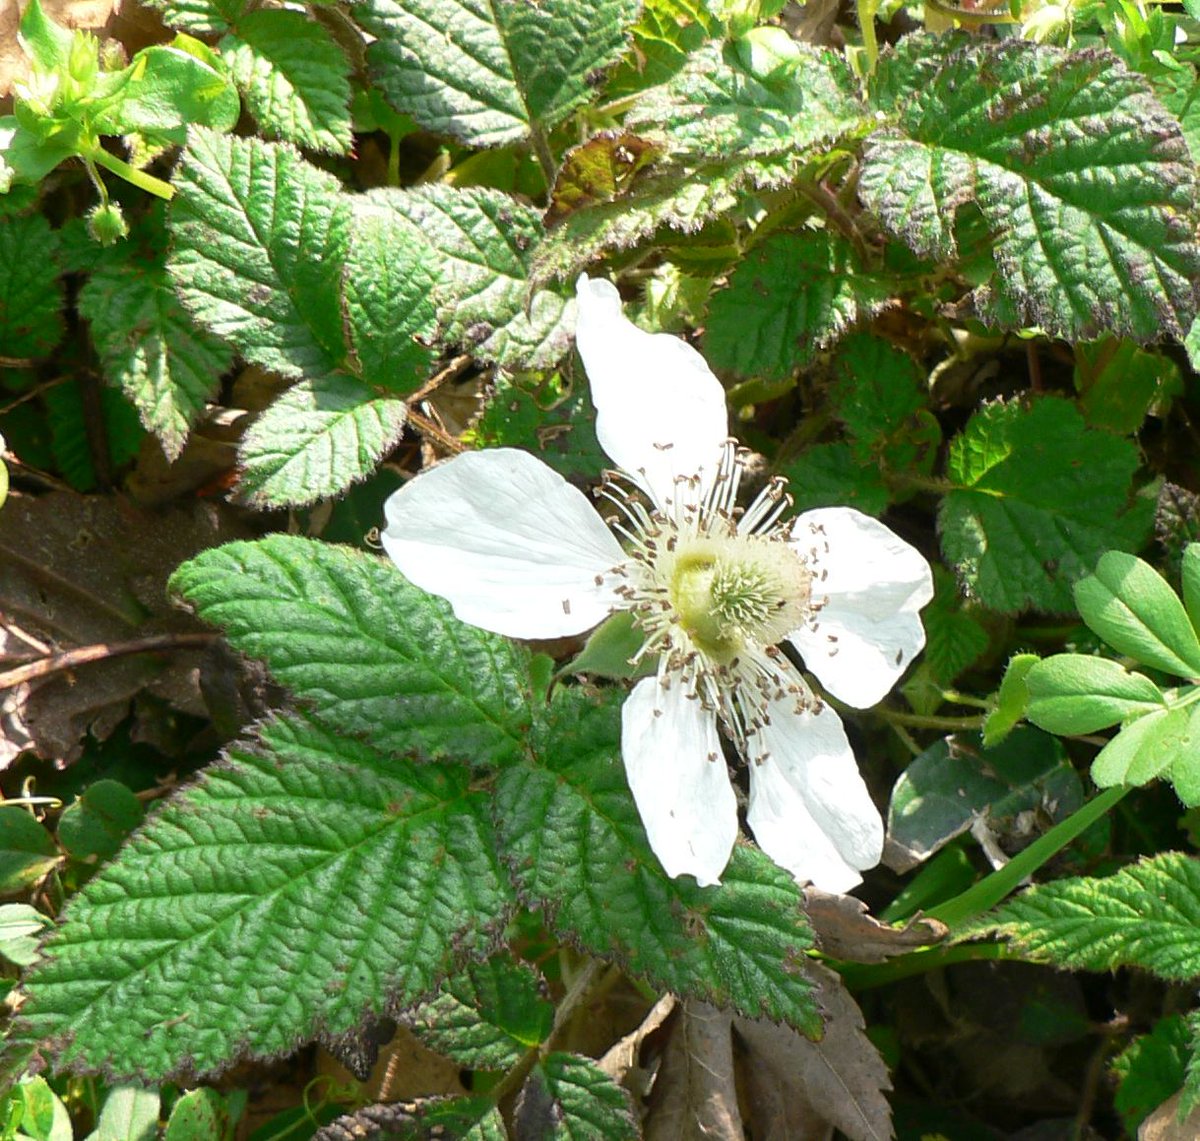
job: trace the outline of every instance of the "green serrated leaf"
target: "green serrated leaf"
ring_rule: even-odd
[[[1105,549],[1137,549],[1148,534],[1153,508],[1148,499],[1131,500],[1130,480],[1139,463],[1137,449],[1129,442],[1086,427],[1072,404],[1057,398],[1040,398],[1028,409],[1015,402],[989,404],[974,415],[963,432],[951,444],[946,476],[959,486],[944,497],[938,514],[943,550],[964,581],[986,606],[1010,614],[1029,607],[1060,612],[1074,609],[1069,583],[1091,570]]]
[[[1101,557],[1094,572],[1074,584],[1074,596],[1081,616],[1090,628],[1114,649],[1144,664],[1181,677],[1200,677],[1200,642],[1182,603],[1160,574],[1143,561],[1126,552],[1110,551]]]
[[[985,628],[967,611],[951,576],[939,567],[934,567],[935,593],[933,601],[922,610],[922,622],[926,632],[925,662],[934,680],[944,686],[950,684],[981,657],[991,642]]]
[[[301,12],[260,8],[237,19],[235,31],[224,39],[219,48],[233,79],[243,93],[249,111],[268,134],[292,143],[326,153],[345,154],[352,144],[350,69],[347,57],[324,26]]]
[[[157,437],[168,459],[174,461],[182,451],[190,428],[216,390],[221,375],[232,365],[233,353],[218,339],[199,329],[177,300],[160,251],[148,257],[145,251],[129,243],[118,256],[107,257],[90,276],[79,293],[79,311],[89,322],[108,382],[120,388],[137,411],[144,428]]]
[[[147,5],[160,13],[166,24],[202,35],[220,34],[228,30],[230,24],[238,20],[250,5],[250,0],[146,0]]]
[[[636,103],[624,120],[627,128],[664,133],[674,157],[687,161],[787,154],[799,157],[818,145],[855,130],[867,117],[858,95],[858,86],[843,54],[805,44],[796,44],[796,56],[785,66],[767,75],[755,74],[739,56],[735,45],[709,45],[692,54],[683,71],[663,86],[651,90]]]
[[[1075,345],[1075,386],[1080,395],[1080,406],[1089,424],[1124,435],[1138,432],[1151,409],[1163,411],[1174,397],[1182,393],[1184,381],[1178,365],[1165,355],[1140,348],[1128,341],[1105,337],[1097,343]]]
[[[413,588],[388,561],[348,549],[277,534],[256,543],[235,543],[206,551],[182,566],[171,579],[168,588],[184,597],[203,620],[221,626],[236,650],[265,660],[273,675],[333,728],[358,735],[385,751],[423,757],[456,756],[481,765],[508,762],[525,754],[530,715],[525,652],[507,640],[456,621],[443,601]]]
[[[1113,1104],[1120,1114],[1128,1136],[1135,1137],[1143,1120],[1178,1090],[1184,1079],[1188,1039],[1187,1024],[1181,1015],[1172,1015],[1157,1022],[1151,1033],[1137,1036],[1112,1062],[1110,1066],[1118,1081]]]
[[[894,53],[881,57],[872,93],[873,102],[892,122],[867,141],[859,189],[864,204],[919,254],[945,260],[956,256],[955,220],[961,205],[977,204],[994,242],[995,271],[974,297],[986,320],[1004,326],[1035,326],[1073,341],[1111,332],[1145,342],[1168,332],[1182,337],[1196,313],[1195,281],[1200,272],[1200,254],[1195,243],[1195,172],[1177,123],[1152,96],[1148,84],[1105,50],[1065,51],[1015,40],[989,45],[962,35],[907,37]]]
[[[530,904],[544,909],[553,932],[648,979],[661,988],[783,1021],[811,1035],[819,1033],[820,1021],[811,986],[798,962],[813,939],[802,909],[802,893],[793,878],[749,845],[736,845],[719,887],[699,888],[689,876],[670,880],[649,848],[620,763],[618,702],[594,703],[577,691],[559,688],[547,716],[535,726],[534,751],[539,763],[515,765],[502,771],[495,794],[498,828],[520,892]]]
[[[405,1021],[426,1045],[464,1067],[487,1070],[508,1070],[547,1038],[554,1020],[554,1006],[546,996],[544,983],[532,968],[501,954],[483,963],[470,964],[465,970],[444,981],[436,998],[420,1005]]]
[[[557,362],[567,349],[574,321],[574,303],[558,290],[537,288],[530,292],[530,262],[544,234],[538,212],[502,192],[482,187],[458,189],[443,185],[428,185],[404,191],[381,190],[368,194],[369,203],[389,210],[409,224],[435,251],[441,277],[435,297],[444,341],[463,345],[475,358],[521,368],[544,368]]]
[[[590,96],[589,77],[616,60],[624,49],[628,28],[639,10],[635,0],[598,0],[584,5],[572,0],[543,0],[541,4],[497,3],[492,0],[366,0],[355,9],[356,18],[376,39],[366,53],[373,80],[397,109],[408,113],[426,129],[454,136],[473,146],[497,146],[525,139],[531,130],[551,128]]]
[[[398,394],[412,393],[426,380],[433,354],[430,348],[436,329],[435,294],[439,279],[437,257],[423,233],[388,211],[363,205],[355,210],[351,241],[346,263],[343,300],[348,338],[365,382]]]
[[[258,743],[230,747],[226,760],[165,806],[114,862],[73,897],[28,981],[18,1041],[35,1043],[61,1067],[147,1081],[190,1076],[226,1066],[236,1058],[286,1053],[315,1032],[345,1033],[368,1012],[380,1012],[389,998],[416,1000],[466,957],[483,951],[506,916],[510,898],[496,859],[485,797],[471,788],[466,768],[419,766],[377,753],[298,716],[285,716],[263,725]]]
[[[175,181],[178,191],[168,214],[175,245],[168,266],[181,299],[199,323],[237,348],[246,360],[288,377],[325,374],[344,360],[345,347],[341,319],[340,290],[349,232],[350,209],[336,178],[307,164],[291,146],[193,130]]]
[[[867,273],[854,246],[842,236],[825,231],[774,235],[748,254],[732,273],[727,287],[714,293],[710,303],[704,345],[711,365],[745,376],[784,377],[810,361],[851,326],[869,318],[887,302],[893,291],[887,278]]]
[[[1071,653],[1055,655],[1034,663],[1023,678],[1029,699],[1025,715],[1030,721],[1049,732],[1066,735],[1091,733],[1133,717],[1164,710],[1164,698],[1157,686],[1143,674],[1130,672],[1122,665],[1109,659]]]
[[[839,442],[815,445],[805,450],[799,457],[784,464],[780,472],[788,481],[790,493],[798,512],[825,506],[850,506],[870,515],[879,515],[888,507],[890,493],[877,466],[863,464],[855,455],[850,444]]]
[[[59,281],[59,239],[42,215],[0,215],[0,356],[19,358],[34,358],[46,355],[59,342],[65,327],[62,312],[64,301],[63,288]]]
[[[126,837],[144,819],[143,805],[128,787],[115,780],[101,779],[90,784],[76,801],[64,810],[57,829],[58,841],[67,852],[77,859],[97,858],[105,861],[112,856]]]
[[[991,827],[1000,830],[1020,812],[1050,809],[1051,818],[1064,818],[1084,803],[1081,782],[1073,767],[1066,762],[1064,749],[1056,739],[1029,727],[1012,734],[1002,745],[988,749],[975,734],[960,734],[940,740],[916,757],[897,780],[889,803],[887,829],[890,868],[902,874],[930,857],[952,839],[966,832],[977,819],[986,817]]]
[[[1029,695],[1026,679],[1029,672],[1040,659],[1038,655],[1026,653],[1017,653],[1009,660],[995,698],[995,707],[986,719],[983,731],[983,743],[989,747],[1000,743],[1024,717],[1028,705]]]
[[[614,70],[607,85],[608,96],[616,98],[655,87],[668,81],[683,68],[689,58],[705,41],[721,33],[721,24],[705,0],[644,0],[639,18],[632,28],[632,45],[625,58]]]
[[[16,807],[0,807],[0,893],[11,894],[20,891],[34,883],[60,862],[62,858],[53,840],[43,825],[24,809]]]
[[[1167,852],[1142,861],[1104,878],[1071,878],[1029,888],[961,933],[960,940],[990,933],[1006,939],[1015,955],[1073,970],[1109,971],[1124,966],[1135,966],[1166,979],[1183,982],[1200,975],[1200,863],[1180,852]]]
[[[382,396],[358,380],[340,373],[299,381],[261,413],[240,441],[239,458],[242,468],[240,486],[249,503],[259,506],[302,506],[337,495],[368,476],[400,439],[408,410],[403,400]]]
[[[582,1141],[586,1138],[602,1138],[606,1141],[634,1141],[642,1135],[635,1124],[629,1095],[592,1060],[578,1055],[555,1051],[540,1060],[527,1080],[515,1112],[516,1127],[520,1136],[538,1137],[550,1141]]]

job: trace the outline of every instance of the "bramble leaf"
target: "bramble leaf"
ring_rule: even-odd
[[[250,0],[146,0],[148,6],[160,12],[164,22],[171,26],[203,35],[224,33],[250,6]]]
[[[234,543],[203,552],[180,567],[168,587],[189,602],[202,620],[221,626],[236,650],[265,661],[274,677],[314,710],[326,725],[359,736],[383,750],[426,758],[450,755],[481,765],[510,761],[525,753],[529,711],[526,653],[511,642],[455,620],[444,602],[411,586],[389,562],[342,547],[276,534],[255,543]]]
[[[535,726],[533,748],[539,763],[514,765],[501,772],[496,795],[497,822],[505,856],[513,868],[519,892],[529,905],[543,908],[552,931],[598,955],[614,958],[635,975],[645,977],[662,988],[786,1022],[810,1035],[819,1033],[820,1017],[800,961],[812,941],[797,882],[754,847],[738,844],[718,886],[700,889],[690,877],[668,878],[649,847],[620,763],[619,718],[615,699],[598,705],[574,690],[559,690],[544,722]]]
[[[1194,168],[1177,123],[1153,97],[1146,81],[1105,50],[1068,51],[1013,40],[990,45],[962,35],[907,37],[892,54],[881,57],[871,101],[891,122],[868,139],[859,187],[863,203],[920,255],[945,260],[957,255],[955,224],[959,207],[975,202],[992,236],[996,271],[974,296],[984,320],[1003,326],[1036,326],[1067,339],[1087,339],[1106,331],[1144,341],[1170,333],[1182,338],[1196,312],[1195,282],[1200,270],[1196,241]]]
[[[1035,663],[1023,677],[1029,698],[1026,713],[1027,719],[1049,732],[1066,735],[1086,734],[1114,725],[1131,717],[1164,710],[1164,698],[1158,687],[1143,674],[1130,672],[1114,660],[1087,655],[1065,653],[1055,655]]]
[[[1130,479],[1139,462],[1137,449],[1129,442],[1087,427],[1073,406],[1059,398],[1042,398],[1026,409],[1016,402],[989,404],[976,413],[951,444],[946,476],[959,486],[944,497],[938,514],[943,551],[969,589],[986,605],[1009,614],[1031,607],[1054,612],[1074,609],[1069,583],[1091,570],[1104,550],[1138,548],[1149,530],[1153,507],[1147,499],[1131,499]]]
[[[427,130],[448,134],[474,146],[496,146],[525,139],[531,131],[552,128],[589,97],[588,77],[617,60],[625,46],[628,28],[637,14],[636,0],[601,0],[583,5],[571,0],[543,0],[541,4],[497,3],[492,0],[366,0],[355,9],[355,17],[376,39],[366,53],[373,80],[397,110],[408,113]]]
[[[39,215],[6,215],[0,215],[0,356],[16,358],[35,358],[47,354],[61,338],[65,327],[61,311],[64,303],[63,289],[59,281],[59,239],[46,219]]]
[[[38,1042],[60,1067],[147,1081],[204,1074],[243,1056],[284,1054],[318,1031],[342,1034],[392,999],[416,999],[467,957],[484,952],[511,903],[496,860],[485,795],[472,789],[464,766],[417,766],[339,736],[298,715],[265,723],[256,742],[229,747],[227,758],[163,808],[110,865],[75,896],[28,978],[20,1039]]]
[[[299,11],[258,9],[238,18],[233,32],[222,41],[220,51],[233,79],[243,93],[250,112],[267,133],[297,145],[329,153],[344,154],[352,144],[350,105],[349,61],[324,26]]]
[[[178,191],[168,214],[175,245],[168,265],[181,300],[200,324],[234,346],[247,360],[288,377],[325,374],[342,362],[345,353],[340,306],[340,286],[349,235],[349,209],[337,179],[307,164],[292,147],[196,129],[191,134],[175,181]]]
[[[1109,551],[1101,557],[1094,572],[1075,583],[1074,596],[1081,616],[1090,628],[1114,649],[1144,664],[1181,677],[1200,677],[1200,642],[1181,601],[1159,573],[1142,560],[1122,551]]]
[[[1188,981],[1200,974],[1200,862],[1175,851],[1144,859],[1111,876],[1100,878],[1070,878],[1028,888],[993,912],[972,923],[958,939],[994,934],[1007,940],[1012,951],[1021,957],[1069,969],[1104,971],[1132,965],[1169,980]]]
[[[869,515],[880,515],[888,506],[890,495],[877,466],[865,464],[858,459],[847,442],[814,445],[783,466],[780,473],[788,480],[789,488],[797,512],[828,506],[851,506]]]
[[[584,1138],[602,1138],[606,1141],[635,1141],[640,1135],[631,1110],[629,1095],[591,1059],[554,1050],[538,1062],[523,1089],[514,1114],[518,1136],[540,1137],[555,1141],[571,1141]]]
[[[544,234],[537,211],[494,189],[429,185],[402,191],[378,190],[366,196],[371,206],[384,208],[405,221],[435,250],[440,276],[435,295],[443,340],[463,345],[475,358],[523,368],[547,367],[557,362],[567,349],[573,324],[574,302],[557,290],[536,288],[530,293],[530,262]]]
[[[886,278],[868,273],[852,243],[839,235],[827,232],[773,235],[746,256],[731,274],[728,286],[712,295],[704,343],[706,355],[713,366],[744,376],[783,378],[810,361],[849,327],[870,317],[886,303],[892,291]]]

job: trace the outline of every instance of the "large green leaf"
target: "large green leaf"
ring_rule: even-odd
[[[852,325],[868,318],[885,304],[893,291],[887,278],[868,273],[855,246],[846,238],[832,232],[777,234],[746,256],[731,274],[728,287],[715,293],[710,303],[705,340],[706,355],[714,367],[729,369],[743,376],[783,378],[811,360]]]
[[[484,794],[471,790],[468,770],[448,764],[435,768],[381,755],[296,715],[267,722],[255,743],[230,747],[227,759],[166,806],[113,863],[73,898],[30,976],[19,1036],[65,1067],[149,1081],[208,1072],[242,1056],[282,1054],[318,1032],[342,1034],[390,1000],[417,999],[467,956],[483,953],[507,914],[511,899],[497,863]]]
[[[190,603],[202,619],[222,627],[235,649],[265,661],[274,676],[336,729],[362,736],[380,749],[423,757],[450,755],[483,764],[510,760],[525,753],[529,713],[526,654],[511,642],[455,620],[444,602],[411,586],[389,562],[345,548],[277,534],[258,542],[240,542],[203,552],[177,570],[168,585]]]
[[[393,104],[429,130],[449,134],[475,146],[494,146],[524,139],[531,130],[552,127],[590,96],[589,77],[619,57],[638,6],[635,0],[545,0],[538,4],[505,2],[501,0],[365,0],[355,8],[355,17],[376,39],[366,54],[372,77]]]
[[[175,247],[169,265],[179,296],[198,322],[235,347],[247,360],[288,377],[326,373],[345,359],[340,303],[340,287],[349,233],[349,208],[336,178],[306,163],[292,147],[196,129],[192,133],[175,181],[178,191],[168,214]]]
[[[1036,326],[1069,339],[1084,339],[1109,331],[1146,341],[1170,332],[1182,338],[1196,312],[1195,283],[1199,275],[1193,165],[1177,123],[1151,95],[1148,83],[1103,49],[1071,52],[1015,40],[997,44],[957,36],[909,36],[893,54],[882,56],[872,92],[873,102],[889,121],[867,143],[859,188],[863,203],[918,253],[944,261],[957,253],[955,222],[960,207],[975,203],[994,239],[995,273],[975,294],[985,319],[1006,326]]]
[[[516,367],[535,368],[553,365],[567,351],[575,307],[560,290],[530,289],[529,273],[532,259],[545,234],[537,211],[502,192],[487,188],[456,189],[445,185],[430,185],[403,191],[376,191],[369,195],[370,205],[391,211],[433,247],[440,272],[435,298],[444,341],[463,345],[476,358]]]
[[[301,506],[344,492],[350,485],[365,478],[399,440],[408,411],[402,400],[384,397],[351,376],[336,374],[298,382],[265,410],[246,433],[240,445],[241,489],[251,503],[263,506]]]
[[[192,425],[216,390],[221,376],[232,364],[233,354],[225,344],[196,326],[177,298],[163,263],[164,253],[156,250],[150,257],[139,247],[127,245],[110,252],[79,291],[79,311],[89,322],[107,380],[120,388],[137,410],[143,426],[157,437],[169,460],[178,458]]]
[[[1130,480],[1140,461],[1134,445],[1101,431],[1086,428],[1080,414],[1067,401],[1044,397],[1027,409],[1017,402],[989,404],[976,414],[951,445],[946,475],[958,486],[943,498],[939,515],[943,551],[968,586],[985,605],[1009,614],[1030,607],[1054,612],[1074,609],[1070,584],[1092,569],[1105,549],[1137,549],[1148,535],[1153,503],[1132,498]]]
[[[325,27],[301,12],[263,8],[246,14],[236,21],[235,29],[220,45],[223,59],[254,117],[267,132],[286,141],[321,151],[342,154],[350,148],[352,137],[350,102],[349,61]]]
[[[1023,957],[1070,969],[1104,971],[1123,966],[1136,966],[1170,980],[1188,981],[1200,974],[1200,862],[1181,853],[1167,852],[1142,861],[1106,878],[1070,878],[1028,889],[976,923],[962,937],[991,933],[1007,939],[1012,950]]]
[[[661,988],[787,1022],[809,1034],[819,1034],[820,1020],[811,984],[797,963],[813,940],[804,914],[801,891],[793,878],[748,844],[737,845],[719,886],[699,888],[691,877],[669,878],[651,851],[625,779],[619,752],[619,717],[615,701],[598,704],[574,690],[559,690],[547,716],[535,728],[534,747],[538,764],[523,763],[503,770],[497,788],[498,829],[520,892],[529,904],[544,908],[553,931],[598,955],[611,957]]]

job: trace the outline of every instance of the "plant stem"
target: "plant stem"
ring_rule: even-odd
[[[1069,817],[1053,827],[1010,860],[1005,866],[995,871],[958,896],[932,909],[928,914],[944,923],[952,929],[999,904],[1025,879],[1102,817],[1130,791],[1129,786],[1117,786],[1103,791]]]
[[[875,18],[879,5],[879,0],[857,0],[856,8],[867,61],[865,72],[866,77],[873,75],[878,57],[878,43],[875,30]]]
[[[134,167],[100,147],[96,148],[88,157],[97,164],[142,190],[165,200],[169,200],[174,196],[175,188],[168,183]]]
[[[919,950],[881,963],[871,964],[846,963],[839,970],[848,988],[854,992],[885,985],[959,962],[1006,959],[1014,956],[1005,943],[972,943],[949,947],[936,947]]]
[[[906,713],[881,706],[873,711],[893,726],[903,726],[920,729],[933,729],[953,732],[980,730],[987,719],[987,715],[978,715],[954,717]]]

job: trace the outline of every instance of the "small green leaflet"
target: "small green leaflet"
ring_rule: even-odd
[[[1075,608],[1070,584],[1092,568],[1106,549],[1136,549],[1148,534],[1154,506],[1149,499],[1134,499],[1130,482],[1139,462],[1135,445],[1104,432],[1087,428],[1077,410],[1065,400],[1045,396],[1026,408],[1017,402],[989,404],[976,413],[951,444],[946,476],[958,486],[943,497],[938,517],[943,552],[966,585],[983,604],[1006,614],[1030,608],[1064,613]]]
[[[867,272],[855,247],[846,239],[832,232],[773,235],[737,265],[726,288],[716,292],[711,299],[704,343],[706,354],[713,367],[730,370],[742,376],[785,377],[807,363],[851,326],[868,318],[885,304],[893,291],[888,279]]]
[[[668,878],[648,846],[619,758],[619,720],[614,693],[603,704],[590,701],[576,690],[559,688],[546,716],[535,725],[534,746],[538,764],[522,763],[502,770],[496,790],[497,824],[505,857],[514,870],[518,892],[528,905],[543,908],[553,932],[595,954],[614,958],[630,971],[662,988],[735,1008],[753,1018],[762,1015],[785,1022],[811,1036],[820,1034],[820,1018],[810,982],[800,962],[813,937],[804,915],[802,891],[791,877],[751,845],[737,844],[720,886],[700,889],[690,877]]]
[[[956,34],[906,37],[897,50],[881,57],[871,94],[873,103],[891,122],[867,139],[859,191],[864,205],[920,255],[949,260],[957,254],[955,224],[959,206],[975,202],[994,238],[995,272],[974,296],[982,317],[998,326],[1038,326],[1053,335],[1080,341],[1108,331],[1143,341],[1186,332],[1197,310],[1193,283],[1200,273],[1193,164],[1176,121],[1151,95],[1148,83],[1103,49],[1072,52],[1013,40],[994,45]]]
[[[543,0],[538,4],[502,2],[498,0],[367,0],[355,7],[355,16],[375,39],[366,53],[372,78],[398,110],[407,113],[428,130],[449,134],[473,146],[497,146],[522,140],[554,126],[590,96],[589,77],[619,59],[638,8],[636,0]]]
[[[72,898],[39,963],[30,972],[18,1041],[36,1043],[63,1068],[114,1075],[144,1082],[192,1078],[243,1057],[286,1053],[317,1032],[343,1033],[393,998],[418,999],[467,957],[485,952],[512,903],[497,862],[485,795],[470,788],[469,770],[458,765],[422,766],[382,754],[292,714],[265,723],[257,741],[230,747],[226,759],[162,809],[109,866]]]
[[[173,576],[168,587],[189,602],[201,619],[222,627],[236,650],[264,660],[274,677],[334,729],[359,736],[382,750],[419,758],[460,757],[480,765],[510,761],[526,752],[526,736],[530,718],[526,652],[509,641],[457,621],[444,602],[411,586],[387,560],[323,542],[277,535],[252,543],[235,543],[206,551],[183,565]]]
[[[267,133],[297,145],[339,155],[349,150],[352,142],[352,124],[349,106],[351,93],[348,60],[325,26],[299,11],[261,8],[238,17],[234,29],[220,44],[221,54],[251,113]]]
[[[1160,689],[1143,674],[1129,671],[1111,659],[1078,654],[1058,654],[1034,664],[1024,676],[1028,700],[1026,715],[1030,721],[1050,732],[1065,735],[1078,735],[1092,733],[1137,716],[1164,710],[1166,702]]]
[[[1171,852],[1143,860],[1107,878],[1070,878],[1030,888],[969,927],[958,939],[992,934],[1006,939],[1014,952],[1024,958],[1069,969],[1107,971],[1123,966],[1139,967],[1168,980],[1184,982],[1200,976],[1200,862],[1181,853]]]

